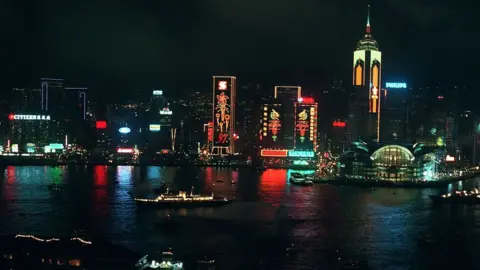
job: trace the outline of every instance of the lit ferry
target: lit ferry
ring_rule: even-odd
[[[313,185],[313,183],[311,180],[307,180],[305,176],[299,173],[291,173],[289,181],[293,184],[306,186]]]
[[[431,195],[429,196],[432,200],[434,203],[455,204],[480,204],[480,193],[478,189],[474,189],[474,190],[469,192],[467,191],[456,191],[456,192],[452,194],[450,193],[442,195]]]
[[[161,207],[201,207],[222,206],[230,203],[233,201],[222,197],[216,197],[213,193],[209,196],[203,195],[193,194],[193,186],[189,195],[185,191],[181,191],[177,194],[173,194],[169,193],[169,189],[167,188],[166,192],[153,199],[143,198],[134,198],[134,199],[138,206]]]

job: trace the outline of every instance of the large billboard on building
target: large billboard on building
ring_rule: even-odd
[[[295,123],[294,144],[294,148],[300,150],[311,150],[315,151],[317,142],[317,117],[318,106],[316,102],[311,98],[299,98],[299,102],[295,102]]]
[[[213,141],[212,154],[219,154],[234,153],[234,142],[233,138],[235,121],[235,106],[236,84],[236,78],[229,76],[213,76]]]
[[[263,148],[283,148],[283,125],[284,113],[283,108],[281,104],[263,104],[261,108],[261,115],[260,122],[261,130],[259,136],[260,143]]]

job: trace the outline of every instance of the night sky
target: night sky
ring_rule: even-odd
[[[371,21],[373,37],[377,40],[383,53],[385,77],[419,83],[470,83],[478,74],[478,51],[478,31],[479,19],[475,18],[476,11],[471,1],[427,1],[405,0],[359,1],[287,0],[217,0],[163,1],[117,0],[113,1],[91,0],[74,1],[58,0],[2,0],[0,4],[1,52],[0,63],[5,87],[18,86],[36,86],[40,77],[61,77],[73,85],[84,85],[101,92],[116,90],[121,92],[137,89],[170,89],[192,87],[202,88],[210,84],[212,75],[236,75],[240,82],[251,82],[306,85],[313,88],[328,83],[334,75],[350,84],[353,51],[358,40],[364,36],[367,4],[371,4]]]

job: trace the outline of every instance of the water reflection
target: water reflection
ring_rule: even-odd
[[[30,232],[50,235],[67,234],[76,228],[87,228],[94,233],[108,236],[115,241],[143,252],[157,251],[172,245],[181,257],[208,251],[219,255],[218,261],[228,262],[233,265],[227,269],[246,269],[245,263],[253,258],[250,254],[263,257],[276,246],[260,250],[260,245],[247,245],[240,239],[249,239],[239,230],[226,231],[213,238],[204,236],[197,228],[177,234],[161,231],[153,225],[166,214],[189,216],[210,215],[218,210],[211,208],[167,211],[163,210],[139,212],[128,193],[141,189],[148,191],[165,183],[170,188],[189,190],[193,185],[197,192],[214,192],[220,196],[237,198],[235,204],[262,202],[277,206],[286,205],[289,214],[302,222],[293,229],[293,242],[309,247],[297,260],[276,259],[286,264],[276,269],[317,269],[323,266],[329,270],[322,255],[326,249],[342,248],[353,257],[368,260],[377,269],[388,269],[395,265],[397,269],[430,269],[424,264],[425,253],[416,246],[415,240],[418,235],[428,231],[454,232],[459,229],[467,232],[472,241],[480,240],[480,214],[476,206],[443,207],[433,208],[428,196],[452,190],[476,188],[477,181],[465,181],[440,190],[432,189],[397,189],[379,188],[375,190],[352,187],[340,187],[319,184],[309,187],[291,186],[288,181],[289,170],[267,170],[261,173],[249,170],[234,170],[210,168],[141,167],[123,166],[114,167],[98,166],[21,167],[7,166],[3,170],[0,186],[1,196],[8,202],[0,208],[0,231],[7,233]],[[65,185],[65,190],[60,192],[49,191],[47,185],[53,182]],[[436,254],[446,264],[455,259]],[[471,259],[467,253],[461,255],[464,262],[468,263]],[[474,245],[470,249],[474,250],[479,247]]]

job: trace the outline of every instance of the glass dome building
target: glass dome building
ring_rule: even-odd
[[[406,146],[402,145],[388,145],[368,144],[361,142],[354,142],[343,154],[340,159],[341,165],[340,176],[349,179],[359,179],[389,181],[397,182],[404,181],[415,181],[419,180],[426,181],[434,181],[436,173],[441,169],[445,159],[444,158],[445,152],[444,148],[438,147],[426,147],[423,145]]]

